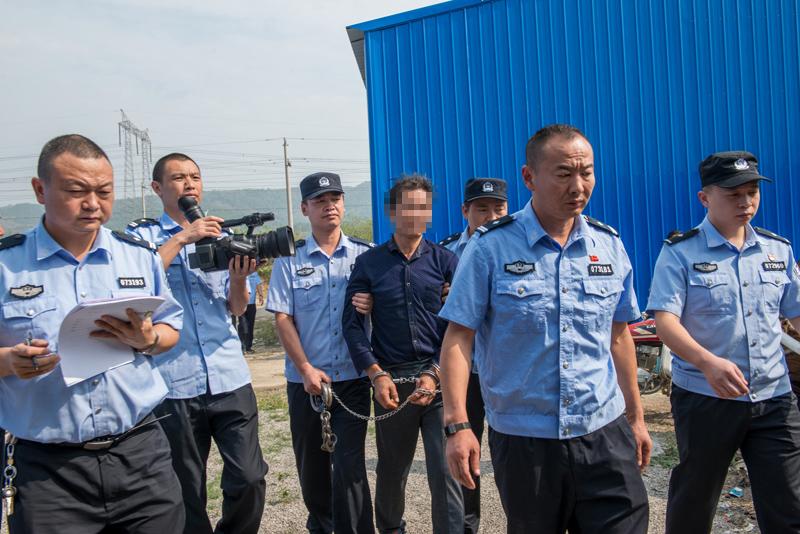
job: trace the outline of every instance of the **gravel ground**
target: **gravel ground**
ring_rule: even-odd
[[[304,531],[307,512],[302,502],[290,439],[287,410],[284,390],[259,394],[261,433],[261,444],[270,467],[268,478],[267,502],[260,532],[267,533],[299,533]],[[644,398],[648,425],[657,445],[652,464],[643,475],[650,499],[650,533],[663,533],[669,471],[677,460],[668,399],[659,394]],[[430,533],[430,496],[425,475],[424,455],[421,438],[409,478],[406,493],[406,518],[409,533]],[[725,496],[721,498],[712,532],[716,534],[746,532],[760,532],[755,522],[749,487],[744,487],[744,497],[738,498]],[[493,470],[488,457],[488,446],[485,442],[482,466],[482,514],[481,531],[488,533],[505,532],[505,519],[493,477]],[[218,519],[221,502],[219,483],[221,465],[218,454],[214,450],[209,465],[209,512],[213,520]],[[374,424],[370,424],[366,445],[368,470],[371,486],[374,492],[376,454],[374,436]],[[743,473],[740,468],[733,467],[725,486],[726,493],[731,486],[740,485]]]

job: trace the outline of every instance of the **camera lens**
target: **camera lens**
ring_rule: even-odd
[[[266,233],[261,235],[256,238],[256,245],[257,255],[260,259],[290,256],[295,254],[294,238],[291,228],[287,226]]]

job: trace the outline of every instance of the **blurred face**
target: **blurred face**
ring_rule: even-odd
[[[73,237],[96,233],[102,225],[111,217],[114,198],[112,165],[104,158],[80,158],[68,153],[64,153],[53,159],[50,179],[46,181],[40,178],[32,178],[32,185],[38,202],[44,205],[46,214],[45,223],[49,232],[55,236]]]
[[[421,189],[401,191],[396,205],[390,209],[390,219],[395,227],[395,232],[400,235],[417,236],[425,232],[432,219],[432,194]]]
[[[553,221],[567,221],[579,215],[586,207],[595,184],[593,153],[592,147],[587,140],[579,136],[568,139],[562,136],[557,136],[550,139],[542,148],[539,160],[533,167],[527,165],[523,167],[522,174],[526,187],[533,192],[533,205],[538,215]]]
[[[467,220],[470,233],[474,232],[478,227],[491,221],[507,215],[507,201],[491,198],[478,198],[462,206],[462,213]]]
[[[154,180],[151,185],[154,191],[161,199],[166,211],[180,211],[177,200],[184,196],[192,196],[197,200],[198,204],[202,204],[202,180],[198,166],[192,161],[171,160],[166,163],[160,183]]]
[[[330,192],[302,202],[301,207],[302,212],[309,220],[312,230],[323,231],[329,231],[339,227],[341,225],[343,216],[345,211],[343,194],[334,192]]]
[[[698,197],[703,205],[708,209],[708,216],[712,223],[719,227],[725,227],[742,226],[750,222],[757,212],[760,201],[760,190],[758,181],[752,181],[741,185],[735,188],[724,188],[716,186],[708,186],[698,193]]]

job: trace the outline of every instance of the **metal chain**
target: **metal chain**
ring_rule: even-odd
[[[2,497],[5,511],[7,517],[13,515],[14,511],[14,498],[17,492],[16,487],[12,484],[17,474],[17,469],[15,465],[14,457],[16,440],[10,433],[6,433],[5,438],[6,465],[3,471],[4,483],[0,495]]]

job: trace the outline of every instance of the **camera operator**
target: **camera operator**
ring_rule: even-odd
[[[185,154],[173,153],[161,158],[154,166],[152,188],[162,201],[164,212],[159,219],[140,219],[130,223],[126,231],[156,244],[167,273],[168,283],[175,297],[184,308],[184,325],[178,345],[156,361],[169,389],[167,397],[155,412],[160,415],[171,413],[162,423],[170,441],[174,467],[181,483],[186,512],[186,533],[257,533],[264,506],[267,468],[259,446],[257,406],[249,371],[243,355],[239,338],[229,316],[243,314],[249,301],[247,277],[256,270],[256,260],[242,256],[233,256],[226,270],[206,272],[189,267],[189,256],[200,239],[221,236],[223,218],[208,216],[189,222],[179,207],[179,199],[188,195],[201,204],[203,186],[199,166]],[[223,492],[222,517],[214,530],[206,511],[206,466],[212,437],[218,448],[224,464],[221,485]]]

